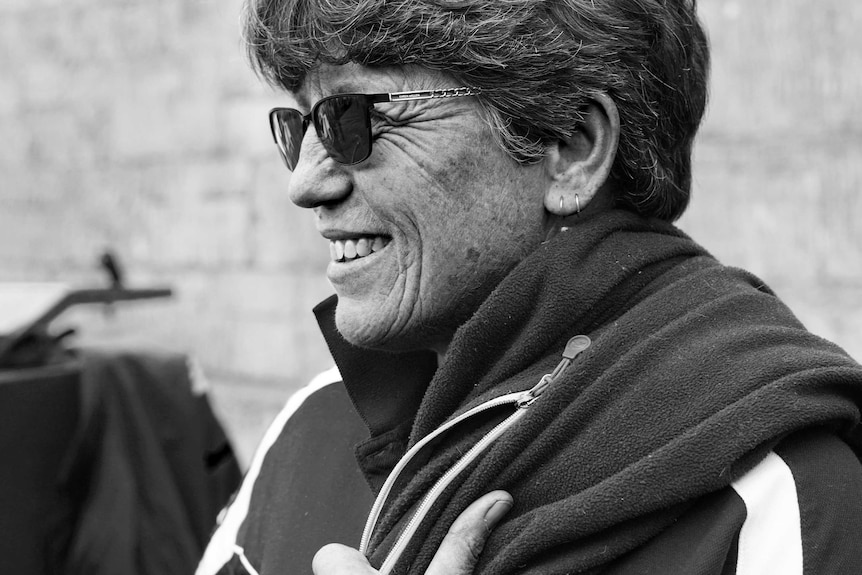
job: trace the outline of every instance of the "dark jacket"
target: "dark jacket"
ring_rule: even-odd
[[[250,498],[252,511],[238,532],[245,568],[222,572],[309,572],[309,558],[327,540],[325,522],[308,521],[308,499],[352,518],[340,541],[357,545],[360,512],[368,507],[368,489],[383,492],[363,547],[376,567],[396,548],[392,573],[423,573],[453,519],[473,500],[494,488],[511,491],[516,505],[490,537],[476,571],[480,573],[680,573],[725,574],[757,568],[757,561],[802,574],[862,572],[862,468],[858,460],[862,368],[837,347],[809,333],[761,282],[745,272],[724,267],[673,226],[619,212],[559,234],[514,269],[454,337],[444,363],[436,370],[429,354],[396,355],[357,350],[338,338],[326,313],[321,322],[357,415],[341,416],[351,432],[335,443],[358,442],[349,493],[315,485],[332,467],[319,461],[335,453],[331,439],[314,443],[317,472],[292,494],[276,475],[283,469],[304,467],[295,450],[270,451],[262,462],[276,477],[264,480],[270,491]],[[553,379],[535,401],[517,401],[560,364],[566,343],[576,335],[588,335],[592,343]],[[514,398],[459,422],[422,448],[423,440],[471,409],[501,396]],[[487,433],[516,413],[511,425],[467,464],[463,458]],[[274,548],[291,539],[301,524],[306,548],[276,561]],[[417,451],[389,486],[380,481],[410,447]],[[417,509],[425,517],[407,543],[396,541]],[[334,400],[346,404],[340,384],[324,387]],[[440,488],[434,485],[461,461],[464,468]],[[316,426],[339,426],[339,418],[329,418]],[[292,442],[286,429],[274,445]],[[290,428],[311,429],[297,418]]]
[[[0,498],[1,532],[0,573],[84,575],[185,575],[193,572],[214,527],[217,515],[242,478],[230,445],[199,381],[191,376],[189,359],[182,354],[93,349],[70,351],[63,349],[54,354],[58,361],[43,366],[0,371],[0,407],[4,461],[0,479],[4,492]]]

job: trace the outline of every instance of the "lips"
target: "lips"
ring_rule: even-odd
[[[355,238],[332,240],[330,242],[330,254],[332,262],[347,262],[352,261],[366,257],[383,249],[389,243],[390,238],[383,236],[368,236]]]

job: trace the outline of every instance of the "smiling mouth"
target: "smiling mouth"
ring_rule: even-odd
[[[388,245],[390,238],[383,236],[371,236],[341,240],[330,240],[330,257],[333,262],[348,262],[357,260],[366,257],[383,249]]]

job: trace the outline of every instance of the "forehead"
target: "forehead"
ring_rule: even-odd
[[[416,67],[402,67],[370,68],[354,63],[348,63],[342,65],[322,64],[310,70],[300,88],[290,94],[297,103],[306,108],[310,108],[314,103],[322,98],[335,94],[354,93],[369,93],[392,92],[443,87],[448,85],[443,74]]]

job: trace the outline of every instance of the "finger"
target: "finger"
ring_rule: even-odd
[[[328,544],[319,550],[315,555],[312,562],[313,575],[375,575],[379,572],[372,568],[363,554],[356,550],[340,544]]]
[[[478,499],[460,514],[450,528],[427,570],[425,575],[471,575],[487,539],[493,529],[504,515],[511,509],[513,502],[511,495],[504,491],[494,491]]]

